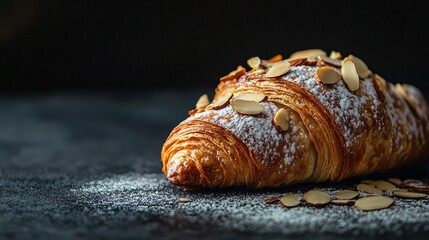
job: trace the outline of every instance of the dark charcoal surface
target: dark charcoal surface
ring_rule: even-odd
[[[316,238],[331,239],[375,238],[385,237],[401,239],[424,238],[429,234],[429,200],[406,200],[395,198],[395,205],[389,209],[373,212],[358,212],[353,207],[335,206],[316,208],[305,206],[289,209],[263,203],[264,199],[290,192],[301,193],[309,188],[318,187],[330,191],[351,185],[360,179],[354,179],[340,184],[301,185],[286,189],[255,191],[240,189],[186,193],[168,183],[161,171],[159,156],[162,144],[172,128],[187,116],[187,112],[201,92],[179,93],[165,91],[156,93],[56,94],[33,96],[1,96],[0,102],[0,238],[28,239],[33,238],[56,239],[86,239],[151,238],[174,239],[180,237],[218,239],[244,238],[251,239],[269,238],[278,239],[312,239]],[[428,166],[419,166],[369,178],[383,178],[390,176],[405,178],[417,178],[428,181],[429,171]],[[177,197],[188,197],[191,203],[177,203]]]

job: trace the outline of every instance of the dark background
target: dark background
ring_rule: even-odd
[[[309,48],[321,48],[327,51],[337,50],[345,54],[352,53],[364,59],[371,69],[393,82],[408,82],[421,88],[425,93],[429,93],[428,73],[429,40],[427,30],[429,24],[428,9],[423,1],[261,1],[254,2],[244,1],[80,1],[2,0],[0,6],[0,92],[70,90],[126,90],[162,88],[200,88],[214,89],[219,78],[255,54],[265,59],[281,52],[285,57],[297,50]]]
[[[237,1],[120,1],[0,0],[0,239],[238,239],[334,239],[422,239],[428,236],[429,200],[396,200],[395,206],[385,211],[366,214],[335,206],[323,208],[297,208],[291,211],[264,204],[262,199],[296,190],[301,192],[326,185],[304,185],[272,191],[227,190],[187,193],[168,183],[161,169],[160,153],[162,145],[172,129],[187,116],[187,112],[203,92],[212,94],[219,78],[255,54],[266,59],[280,52],[286,56],[297,50],[311,48],[335,49],[345,54],[353,53],[365,60],[371,69],[393,82],[408,82],[418,86],[429,97],[428,60],[429,52],[427,30],[429,23],[428,10],[422,1]],[[385,179],[389,177],[428,179],[429,169],[428,164],[410,169],[402,169],[384,176],[364,176],[369,179]],[[185,206],[177,202],[178,197],[189,197],[192,201]],[[292,221],[298,213],[303,221]],[[256,221],[261,217],[268,222]],[[284,221],[277,216],[280,211]]]

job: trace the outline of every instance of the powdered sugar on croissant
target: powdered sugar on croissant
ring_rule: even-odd
[[[283,159],[284,161],[280,168],[284,168],[284,165],[290,165],[295,160],[294,156],[295,152],[305,149],[305,141],[308,137],[308,133],[302,128],[298,127],[299,123],[294,123],[294,117],[291,118],[290,123],[292,126],[287,132],[282,133],[277,130],[273,123],[274,116],[279,109],[274,103],[266,102],[261,104],[265,107],[263,112],[256,116],[241,115],[228,106],[220,110],[209,110],[204,112],[198,113],[191,117],[185,121],[201,120],[205,120],[222,127],[229,131],[245,144],[250,151],[262,161],[260,162],[268,168],[271,164],[278,159]]]

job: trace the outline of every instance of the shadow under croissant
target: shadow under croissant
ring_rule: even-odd
[[[367,179],[376,180],[386,180],[389,178],[398,178],[403,180],[408,179],[417,179],[421,180],[425,182],[429,182],[429,163],[421,163],[410,166],[403,167],[383,173],[379,173],[373,174],[350,178],[339,182],[306,183],[302,183],[286,187],[274,188],[254,189],[242,187],[216,188],[195,188],[179,186],[186,192],[211,193],[217,192],[222,193],[245,193],[264,192],[268,193],[275,192],[304,192],[316,188],[353,189],[355,184],[359,183],[363,180]]]

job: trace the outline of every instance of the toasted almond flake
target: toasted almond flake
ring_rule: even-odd
[[[232,96],[232,93],[226,93],[225,95],[221,97],[216,100],[210,105],[208,107],[215,110],[221,109],[227,106]]]
[[[370,196],[368,197],[361,198],[357,200],[356,201],[354,205],[357,209],[364,211],[367,211],[378,210],[390,207],[394,202],[394,200],[388,197],[382,196]]]
[[[374,183],[377,188],[382,190],[385,191],[391,192],[396,189],[396,186],[389,182],[382,180],[376,180],[378,181],[374,181]]]
[[[406,179],[408,180],[404,180],[402,184],[399,186],[409,189],[413,190],[411,191],[427,194],[429,194],[429,184],[423,182],[418,180],[412,179]]]
[[[341,78],[340,74],[336,71],[329,67],[322,67],[318,69],[317,70],[315,74],[316,78],[316,80],[325,84],[334,84],[338,82]]]
[[[189,110],[188,112],[189,116],[193,116],[194,115],[200,111],[200,109],[192,109],[194,110]]]
[[[337,67],[341,67],[342,61],[337,59],[335,59],[325,56],[318,56],[318,59],[324,63],[328,65],[329,65]]]
[[[272,67],[275,63],[267,62],[266,60],[262,60],[261,65],[262,66],[266,68],[268,68]]]
[[[330,55],[329,57],[333,59],[342,59],[342,56],[340,52],[335,51],[331,51]]]
[[[319,190],[310,190],[304,194],[304,198],[307,203],[313,206],[320,207],[320,206],[324,206],[330,202],[331,201],[331,197],[326,193]]]
[[[257,57],[253,57],[247,60],[247,64],[253,69],[258,69],[261,64],[261,60],[260,58],[256,56]]]
[[[303,65],[307,62],[307,58],[297,58],[299,59],[294,59],[288,60],[291,66],[298,66]]]
[[[231,105],[234,110],[239,113],[249,115],[256,115],[262,113],[264,110],[264,106],[258,103],[253,101],[249,101],[238,99],[232,99],[231,101]]]
[[[207,94],[205,94],[201,96],[198,101],[197,100],[196,107],[197,109],[204,108],[210,104],[209,98],[208,98]]]
[[[311,57],[307,58],[307,60],[304,64],[309,66],[313,66],[317,65],[318,61],[317,62],[317,57]]]
[[[277,197],[270,197],[272,198],[265,199],[264,202],[268,204],[274,204],[278,202],[279,202],[279,198]]]
[[[290,59],[301,58],[305,58],[321,56],[326,56],[327,54],[323,50],[319,49],[306,49],[308,50],[303,50],[295,52],[296,53],[291,54]]]
[[[287,61],[281,61],[276,63],[267,71],[266,76],[267,77],[277,77],[286,74],[290,69],[290,63]]]
[[[247,73],[248,76],[251,75],[261,74],[265,72],[267,70],[263,69],[252,69],[251,71]]]
[[[347,200],[339,199],[335,199],[331,201],[331,204],[338,205],[343,205],[350,206],[354,204],[356,202],[353,200]]]
[[[383,78],[376,74],[373,75],[374,87],[378,96],[383,103],[387,94],[386,86],[386,82]]]
[[[408,95],[405,91],[402,85],[402,84],[397,83],[395,86],[397,91],[406,101],[412,108],[416,109],[416,105],[415,104]]]
[[[422,193],[406,191],[398,191],[396,190],[392,193],[396,196],[404,198],[425,198],[429,195]]]
[[[362,184],[358,184],[357,189],[357,190],[368,193],[373,194],[377,194],[381,195],[383,193],[382,190],[379,189],[372,185],[365,184],[361,183]]]
[[[354,63],[348,58],[345,58],[342,62],[341,72],[344,80],[346,84],[350,91],[356,91],[359,87],[359,77],[356,70]]]
[[[283,58],[284,57],[280,54],[278,54],[276,55],[271,58],[265,61],[272,63],[278,62],[282,60]]]
[[[286,195],[280,198],[280,205],[290,208],[298,206],[301,202],[301,197],[299,195],[291,194],[286,194]]]
[[[366,64],[359,58],[356,57],[352,55],[349,55],[347,58],[351,60],[354,64],[359,77],[362,79],[368,78],[372,73],[368,68]]]
[[[360,195],[359,194],[358,192],[350,190],[342,190],[335,193],[335,198],[339,200],[350,200],[355,198]]]
[[[179,198],[178,201],[183,203],[187,203],[190,202],[190,199],[186,198],[181,197],[183,198]]]
[[[238,93],[234,94],[233,100],[234,99],[239,99],[249,101],[260,102],[267,99],[267,97],[263,94],[265,93],[259,92],[244,92],[242,93]]]
[[[241,76],[246,73],[246,69],[239,65],[236,70],[231,71],[228,75],[225,76],[220,78],[220,81],[227,81],[235,79]]]
[[[262,60],[261,65],[267,68],[268,68],[274,65],[274,63],[281,61],[283,58],[284,57],[280,54],[278,54],[273,57],[267,60]]]
[[[416,179],[405,179],[403,182],[403,184],[423,184],[425,183],[421,181]]]
[[[274,123],[274,124],[280,132],[286,131],[289,127],[289,116],[288,111],[282,108],[280,109],[279,109],[275,116],[273,121]]]

